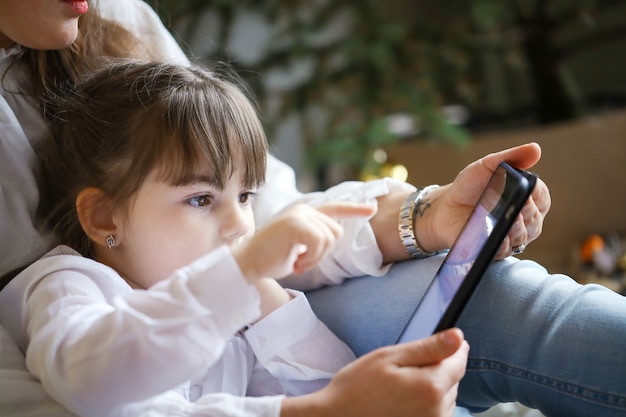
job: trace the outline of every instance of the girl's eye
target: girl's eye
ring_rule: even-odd
[[[205,194],[204,195],[200,195],[189,198],[187,201],[189,204],[195,207],[204,207],[209,205],[213,202],[213,198],[211,195]]]
[[[251,201],[256,194],[257,193],[251,192],[244,192],[239,195],[239,203],[243,205],[245,205],[251,202]]]

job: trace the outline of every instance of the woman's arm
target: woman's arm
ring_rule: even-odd
[[[370,219],[355,218],[339,219],[345,232],[334,251],[322,260],[317,268],[302,276],[292,277],[282,283],[293,288],[304,289],[316,288],[323,285],[340,283],[347,277],[368,275],[381,276],[385,274],[390,263],[410,259],[402,243],[398,229],[400,210],[407,196],[416,189],[412,185],[388,179],[363,183],[355,182],[342,183],[324,192],[304,194],[297,192],[293,175],[284,164],[274,161],[275,167],[268,171],[268,183],[255,209],[261,213],[259,221],[265,221],[287,204],[297,201],[315,205],[331,200],[357,201],[377,205],[377,211]],[[431,190],[427,196],[427,206],[416,219],[414,233],[419,244],[426,252],[447,249],[452,245],[496,167],[501,161],[507,161],[513,166],[524,169],[531,168],[540,158],[541,150],[537,144],[532,143],[488,155],[466,167],[456,178],[453,183]],[[539,180],[532,195],[508,235],[497,257],[501,258],[511,254],[510,246],[531,242],[540,235],[544,218],[550,207],[550,197],[546,184]],[[272,196],[279,196],[275,201]]]

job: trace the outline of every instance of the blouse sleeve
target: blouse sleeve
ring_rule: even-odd
[[[134,403],[166,391],[186,381],[200,369],[206,369],[221,356],[225,343],[242,327],[260,315],[258,292],[244,280],[227,247],[222,247],[177,272],[170,278],[146,290],[133,290],[108,267],[76,255],[59,255],[45,258],[31,266],[11,282],[12,288],[30,274],[29,284],[18,299],[24,299],[23,325],[30,339],[26,353],[26,366],[42,383],[46,391],[55,399],[79,415],[92,416],[108,416],[116,405]]]
[[[243,397],[220,393],[205,395],[192,404],[182,397],[171,391],[134,405],[115,410],[111,415],[117,417],[135,417],[139,416],[162,417],[279,417],[281,405],[284,396]]]
[[[248,395],[255,396],[273,394],[299,395],[312,392],[327,384],[336,372],[344,366],[355,359],[355,355],[347,345],[336,336],[316,317],[303,293],[291,291],[295,298],[250,327],[244,334],[259,363],[248,386]]]
[[[171,390],[138,403],[122,407],[111,414],[116,417],[135,416],[168,417],[279,417],[281,403],[283,396],[268,396],[260,398],[240,397],[224,394],[210,394],[201,398],[192,404]],[[78,416],[50,398],[40,383],[27,370],[24,364],[24,357],[6,331],[0,327],[0,405],[0,416],[18,415],[22,417],[76,417]]]
[[[333,201],[349,201],[377,205],[377,198],[406,187],[405,183],[389,178],[364,182],[351,181],[341,183],[322,192],[302,193],[297,190],[294,170],[274,157],[270,157],[266,184],[259,194],[254,206],[255,219],[260,226],[267,222],[275,215],[290,204],[303,203],[316,206]],[[347,278],[367,275],[374,276],[384,276],[391,266],[382,264],[382,254],[377,245],[376,239],[368,218],[355,218],[337,219],[344,228],[344,232],[335,248],[321,261],[317,267],[297,277],[281,279],[281,283],[289,287],[303,290],[338,284]]]

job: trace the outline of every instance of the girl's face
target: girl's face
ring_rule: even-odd
[[[151,173],[140,188],[125,220],[117,221],[119,245],[110,250],[104,248],[104,256],[109,258],[107,263],[119,272],[132,286],[146,288],[168,277],[177,269],[188,264],[224,244],[229,245],[254,234],[254,221],[251,205],[254,192],[241,186],[242,182],[241,170],[237,170],[227,182],[223,190],[219,190],[201,175],[191,184],[183,186],[173,186],[156,179],[156,173]]]
[[[86,13],[88,9],[87,0],[0,0],[0,48],[9,48],[15,43],[37,50],[53,50],[65,48],[71,44],[77,38],[79,17]]]

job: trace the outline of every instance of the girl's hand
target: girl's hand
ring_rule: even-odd
[[[245,277],[252,282],[263,277],[280,278],[295,273],[301,273],[317,264],[320,260],[332,247],[344,230],[334,218],[361,216],[370,216],[377,210],[372,206],[347,202],[336,202],[314,207],[299,204],[293,205],[282,212],[270,223],[258,231],[251,239],[231,248],[234,258],[238,263]]]
[[[416,416],[433,417],[453,416],[459,381],[464,376],[468,355],[469,347],[460,329],[450,329],[421,340],[380,348],[363,356],[341,369],[329,384],[322,390],[309,395],[284,399],[281,410],[281,417],[301,416],[306,415],[312,417],[376,417],[380,416],[397,417],[412,417]]]

